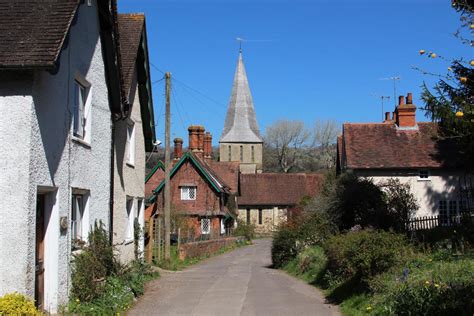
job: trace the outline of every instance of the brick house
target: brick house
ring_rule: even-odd
[[[296,173],[292,174],[276,173],[263,173],[259,174],[241,174],[239,186],[240,190],[240,194],[237,199],[238,203],[238,219],[255,225],[255,231],[260,234],[267,234],[275,231],[278,225],[290,218],[294,213],[299,211],[299,205],[302,200],[306,198],[311,198],[318,194],[324,179],[323,174],[316,174]]]
[[[451,141],[438,138],[438,126],[434,122],[416,122],[416,107],[412,102],[412,94],[408,93],[405,105],[405,98],[400,96],[398,105],[393,113],[387,112],[383,123],[343,123],[342,135],[338,137],[337,156],[337,173],[352,172],[360,176],[372,178],[374,182],[383,186],[386,181],[391,178],[399,179],[403,183],[409,183],[414,194],[420,205],[415,216],[425,216],[440,215],[448,221],[450,215],[454,215],[462,211],[473,207],[473,202],[466,194],[466,184],[472,182],[472,175],[466,175],[457,160],[459,149]]]
[[[226,234],[226,228],[232,228],[236,210],[234,211],[239,171],[239,163],[221,163],[212,161],[212,136],[208,133],[204,135],[204,128],[200,126],[190,126],[189,131],[189,150],[183,154],[182,149],[182,139],[178,138],[174,140],[174,151],[173,166],[170,172],[172,216],[181,215],[179,226],[182,230],[182,237],[192,239],[214,237]],[[164,190],[165,183],[164,178],[153,190],[153,197],[148,200],[151,204],[147,209],[147,216],[162,216],[164,209]]]

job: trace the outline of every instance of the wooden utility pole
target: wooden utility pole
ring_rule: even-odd
[[[171,87],[170,86],[171,75],[168,71],[165,75],[166,81],[166,102],[165,135],[165,177],[164,200],[164,257],[165,261],[170,261],[170,216],[171,206],[170,183],[170,171],[171,167],[170,160],[170,91]]]

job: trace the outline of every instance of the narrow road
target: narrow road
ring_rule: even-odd
[[[160,279],[150,282],[147,286],[145,294],[127,315],[297,315],[339,315],[337,307],[325,304],[323,295],[315,288],[280,271],[269,268],[271,261],[270,251],[271,245],[271,240],[267,239],[254,240],[254,245],[243,247],[222,255],[214,257],[183,271],[166,273],[162,274]]]

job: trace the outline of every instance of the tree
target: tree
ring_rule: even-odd
[[[313,156],[318,162],[322,166],[327,169],[331,169],[335,166],[336,158],[336,146],[337,136],[339,133],[339,129],[336,120],[327,120],[325,121],[317,120],[314,125],[313,132],[313,148],[315,153]]]
[[[456,157],[468,172],[474,171],[474,96],[474,60],[469,62],[461,58],[452,61],[451,67],[447,69],[451,71],[446,75],[440,76],[440,79],[434,87],[432,92],[424,83],[422,97],[425,104],[426,115],[434,121],[439,123],[439,135],[440,139],[449,139],[451,142],[456,143],[459,149],[459,157]],[[461,27],[455,34],[463,43],[473,45],[474,42],[463,38],[461,30],[464,28],[473,28],[474,8],[470,1],[466,0],[452,1],[453,8],[461,13]],[[437,55],[433,53],[425,55],[434,59]],[[423,50],[419,53],[424,54]]]
[[[281,171],[288,173],[297,166],[302,153],[301,149],[306,145],[310,137],[310,133],[306,128],[302,121],[280,120],[266,128],[265,143],[276,150],[276,157]]]

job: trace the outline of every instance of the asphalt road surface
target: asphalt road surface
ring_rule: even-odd
[[[126,315],[300,315],[340,315],[337,307],[325,303],[324,298],[317,289],[280,271],[269,268],[271,261],[270,252],[271,240],[267,239],[254,240],[254,245],[246,246],[204,261],[183,271],[162,273],[160,278],[149,283],[144,294],[133,308]]]

